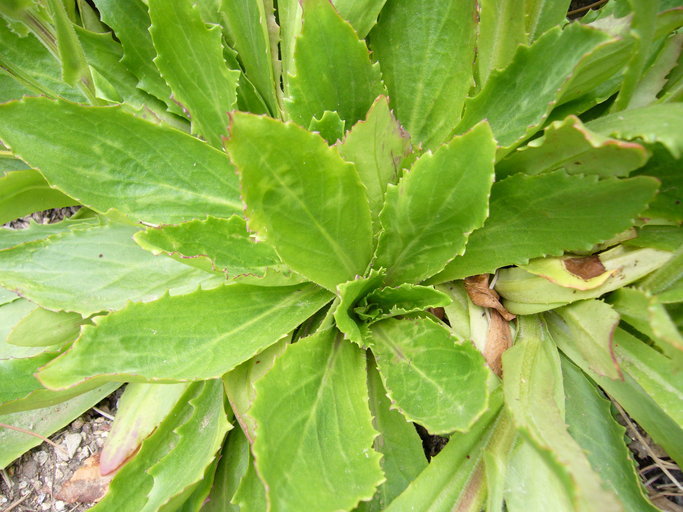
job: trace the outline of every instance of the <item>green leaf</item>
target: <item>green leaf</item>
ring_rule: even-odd
[[[50,224],[38,224],[31,218],[28,227],[21,229],[0,228],[0,251],[4,251],[30,242],[39,241],[55,234],[86,228],[91,228],[100,224],[99,218],[69,218],[62,221]]]
[[[407,154],[410,146],[409,136],[401,127],[389,108],[389,99],[385,96],[380,96],[370,109],[365,120],[359,122],[351,128],[342,142],[335,147],[345,161],[354,163],[361,179],[367,190],[374,230],[375,234],[379,232],[379,215],[384,204],[385,192],[388,184],[397,184],[400,174],[400,163]]]
[[[334,312],[334,316],[337,328],[343,333],[345,338],[350,340],[362,347],[365,347],[364,334],[362,330],[361,321],[355,311],[355,309],[361,300],[369,293],[382,285],[384,278],[383,273],[372,269],[367,276],[363,277],[358,276],[354,279],[341,284],[337,286],[338,293],[341,300]]]
[[[314,313],[330,300],[330,294],[314,285],[272,288],[235,284],[179,296],[166,296],[152,303],[131,303],[124,309],[104,317],[97,318],[94,326],[85,327],[80,338],[63,356],[41,370],[39,375],[42,383],[51,388],[63,388],[97,376],[108,376],[112,379],[127,381],[149,381],[198,380],[218,377],[274,343]],[[150,359],[149,353],[159,355]],[[142,343],[145,351],[138,350]]]
[[[667,78],[678,63],[683,45],[683,36],[677,34],[665,39],[652,62],[645,71],[639,81],[634,91],[633,96],[629,104],[629,108],[633,108],[642,107],[657,101],[658,97],[667,83]]]
[[[683,246],[683,227],[677,226],[646,225],[638,230],[638,236],[633,239],[625,241],[624,245],[631,247],[650,248],[672,252]]]
[[[563,30],[556,28],[547,32],[530,47],[520,47],[509,65],[503,70],[493,72],[481,92],[466,102],[464,115],[456,129],[461,134],[485,118],[489,121],[498,144],[505,149],[510,149],[535,132],[541,127],[577,66],[603,43],[609,40],[609,35],[577,23],[573,23]]]
[[[371,411],[374,418],[374,427],[380,434],[375,440],[375,450],[382,454],[381,464],[387,480],[380,486],[371,502],[362,502],[357,508],[357,512],[378,512],[384,510],[427,466],[427,460],[419,437],[413,425],[406,420],[398,411],[391,409],[391,403],[387,396],[379,374],[372,360],[368,360],[368,381]]]
[[[561,172],[535,176],[515,175],[494,184],[491,190],[490,213],[484,227],[476,231],[470,236],[465,254],[457,257],[429,282],[442,282],[483,273],[489,273],[502,266],[527,263],[530,258],[560,254],[565,251],[586,250],[631,226],[634,218],[644,209],[656,191],[657,182],[651,179],[639,178],[598,180],[597,176],[569,176]]]
[[[294,55],[297,37],[300,35],[302,27],[302,7],[299,0],[278,0],[277,4],[280,29],[280,41],[282,69],[282,74],[284,78],[295,73],[294,60]],[[286,93],[288,89],[288,80],[285,79],[283,85]]]
[[[579,300],[596,298],[636,281],[650,273],[671,258],[671,253],[652,249],[635,249],[617,246],[599,254],[599,258],[606,271],[613,273],[603,284],[595,288],[583,290],[561,286],[543,277],[532,274],[521,268],[516,267],[499,270],[495,288],[505,300],[504,305],[512,314],[531,314],[556,308]]]
[[[371,449],[376,434],[369,411],[364,352],[353,344],[343,341],[337,331],[329,330],[320,332],[293,345],[277,360],[273,369],[256,383],[257,397],[250,412],[257,421],[257,436],[253,445],[257,469],[267,487],[269,505],[274,510],[315,510],[321,512],[352,508],[360,501],[373,497],[376,486],[384,480],[380,466],[380,455]]]
[[[485,411],[488,404],[487,380],[490,373],[481,355],[471,343],[459,344],[446,327],[429,318],[421,316],[413,316],[400,319],[387,319],[371,325],[370,347],[376,358],[378,367],[389,396],[395,405],[407,419],[422,424],[430,433],[441,434],[468,430]]]
[[[239,55],[240,61],[244,67],[246,75],[264,100],[273,116],[277,116],[280,110],[279,102],[276,91],[276,85],[280,82],[275,80],[276,76],[268,27],[268,20],[264,2],[260,1],[222,0],[220,4],[220,15],[222,23],[226,30],[226,36]]]
[[[496,166],[496,175],[500,178],[518,172],[523,172],[530,175],[562,169],[566,170],[569,174],[594,174],[601,177],[616,176],[627,176],[630,172],[643,166],[649,157],[649,153],[641,144],[625,142],[602,136],[587,129],[576,116],[570,116],[563,120],[554,122],[546,128],[542,137],[533,140],[528,144],[509,155]]]
[[[247,234],[245,219],[234,215],[228,219],[209,217],[204,220],[195,220],[181,224],[148,229],[135,234],[134,239],[143,248],[157,254],[162,252],[169,255],[176,256],[179,260],[208,271],[223,271],[229,278],[246,274],[264,276],[267,268],[277,266],[281,261],[270,246],[264,243],[258,243]]]
[[[360,38],[365,38],[377,21],[378,16],[387,0],[334,0],[334,4],[341,16],[351,24]]]
[[[156,257],[138,247],[131,238],[137,229],[131,226],[107,222],[100,225],[56,234],[46,239],[23,244],[9,250],[0,251],[0,283],[4,287],[14,290],[47,309],[72,311],[87,315],[101,311],[119,309],[130,300],[147,301],[157,299],[167,292],[178,294],[193,291],[201,284],[220,283],[220,277],[185,266],[167,257]]]
[[[205,471],[213,461],[227,431],[231,428],[224,411],[222,386],[219,379],[191,384],[173,410],[150,437],[143,443],[138,454],[119,471],[111,482],[107,494],[91,511],[115,510],[123,512],[150,512],[158,510],[163,506],[173,504],[177,507],[191,494],[194,485],[204,477]]]
[[[201,512],[240,512],[239,506],[231,504],[231,500],[244,477],[250,462],[249,442],[240,428],[236,428],[228,433],[227,439],[221,451],[222,455],[219,461],[212,489],[207,500]]]
[[[173,91],[174,99],[188,112],[191,119],[193,132],[202,136],[212,145],[220,148],[222,144],[222,137],[227,135],[228,121],[227,113],[234,109],[237,97],[236,90],[240,72],[228,68],[223,57],[220,27],[207,28],[201,18],[198,9],[188,0],[174,2],[174,8],[170,9],[166,0],[148,0],[149,12],[152,23],[150,31],[158,55],[154,61]]]
[[[683,225],[683,207],[680,202],[683,195],[683,174],[679,170],[683,164],[683,158],[674,158],[668,150],[661,144],[657,144],[652,147],[653,155],[644,167],[635,172],[636,175],[643,175],[656,177],[661,183],[659,192],[642,216],[651,219],[656,219],[660,218],[679,225]]]
[[[248,449],[249,457],[247,468],[230,503],[234,504],[240,512],[259,512],[268,510],[268,503],[266,493],[266,487],[256,471],[254,459]]]
[[[437,273],[457,255],[462,254],[469,234],[485,222],[488,211],[488,199],[494,177],[495,144],[489,127],[486,123],[482,123],[466,134],[452,139],[448,144],[442,146],[434,153],[428,152],[417,160],[410,171],[404,175],[397,186],[388,185],[385,205],[380,215],[383,231],[380,236],[374,266],[386,268],[388,283],[417,283]]]
[[[391,103],[401,124],[407,129],[414,141],[432,149],[447,140],[460,119],[464,101],[473,82],[472,71],[476,28],[475,13],[475,1],[439,0],[388,0],[370,37],[373,54],[380,64],[383,78],[388,90]]]
[[[62,68],[62,76],[65,82],[75,86],[79,81],[87,87],[92,87],[92,80],[85,54],[78,38],[75,32],[74,27],[66,12],[65,5],[61,0],[47,0],[54,24],[56,33],[56,45],[58,50]]]
[[[108,383],[98,388],[88,391],[66,401],[44,408],[6,414],[0,414],[0,423],[8,424],[17,427],[27,429],[43,436],[48,436],[65,426],[112,393],[121,385],[117,383]],[[0,427],[0,467],[5,468],[14,460],[30,449],[42,443],[41,439],[16,431]]]
[[[337,112],[325,111],[320,118],[314,117],[308,127],[308,131],[316,132],[319,133],[322,138],[326,140],[329,145],[332,145],[343,138],[345,130],[345,123],[339,116]]]
[[[642,288],[653,294],[660,294],[680,284],[683,280],[683,246],[679,246],[677,250],[673,254],[672,258],[650,275],[642,284]]]
[[[683,104],[677,103],[668,104],[654,105],[617,112],[595,119],[585,125],[591,130],[606,135],[628,140],[635,139],[640,139],[648,143],[663,143],[675,158],[680,158],[683,151],[683,133],[678,129],[683,118]]]
[[[598,471],[603,481],[618,497],[625,512],[655,512],[659,510],[649,502],[636,470],[632,456],[624,441],[626,429],[616,421],[611,412],[609,401],[605,399],[597,387],[588,380],[579,369],[566,359],[562,359],[562,368],[566,398],[566,418],[569,432],[586,454],[593,468]]]
[[[319,136],[310,133],[293,124],[285,124],[268,118],[238,113],[233,116],[230,140],[226,145],[240,175],[243,195],[247,205],[246,215],[249,228],[271,244],[285,263],[295,271],[333,291],[337,285],[364,273],[371,257],[372,247],[371,223],[367,197],[353,165],[345,162]]]
[[[30,357],[45,351],[41,348],[29,347],[20,347],[8,342],[9,335],[16,326],[25,318],[38,308],[36,305],[24,299],[18,298],[15,295],[15,300],[9,301],[0,305],[0,360],[15,358]]]
[[[284,104],[289,118],[307,128],[314,117],[321,118],[325,111],[336,111],[349,127],[363,119],[377,96],[384,92],[378,67],[371,63],[369,53],[364,42],[360,40],[351,26],[339,16],[329,0],[303,0],[303,28],[297,41],[294,56],[295,72],[286,76],[288,96]]]
[[[353,310],[359,318],[368,322],[373,322],[396,316],[419,312],[432,308],[447,306],[451,301],[449,296],[431,287],[407,284],[394,287],[377,288],[366,295]]]
[[[612,337],[615,329],[619,322],[619,314],[607,304],[596,300],[581,301],[545,314],[545,318],[550,333],[560,349],[572,359],[577,351],[590,365],[592,370],[601,375],[614,379],[621,378],[621,373],[615,356]]]
[[[486,445],[500,408],[500,392],[492,396],[491,406],[466,434],[453,434],[446,446],[430,463],[387,508],[385,512],[401,512],[411,510],[417,510],[427,512],[450,512],[468,505],[472,498],[462,491],[473,476],[480,460],[478,456]]]
[[[105,475],[112,473],[136,452],[143,440],[149,436],[171,412],[180,398],[188,388],[189,383],[171,384],[129,383],[118,402],[116,415],[109,434],[106,439],[100,455],[100,474]]]
[[[43,94],[49,97],[61,97],[73,101],[81,102],[87,100],[79,89],[67,84],[62,80],[60,66],[58,62],[31,32],[23,37],[19,36],[8,27],[7,21],[4,17],[0,22],[0,63],[5,71],[19,83],[30,90],[30,95],[39,95]]]
[[[516,344],[503,354],[505,403],[514,423],[535,449],[558,479],[572,504],[577,510],[618,511],[619,507],[614,495],[602,487],[600,478],[577,443],[566,430],[564,395],[559,355],[540,318],[536,317],[522,317]]]
[[[171,90],[164,80],[153,62],[157,54],[152,42],[149,27],[151,23],[146,4],[143,0],[94,0],[103,21],[114,30],[117,38],[122,44],[124,52],[121,61],[131,73],[139,79],[138,87],[166,103],[170,111],[182,115],[182,110],[173,102]]]
[[[46,181],[36,170],[19,170],[5,173],[0,176],[0,224],[2,224],[37,211],[74,205],[78,202],[57,190],[50,188]]]
[[[41,308],[36,308],[13,327],[7,338],[7,342],[17,346],[30,347],[42,347],[66,344],[75,340],[80,332],[81,325],[88,323],[80,314],[61,311],[56,312]]]
[[[0,105],[3,122],[0,126],[0,136],[15,153],[43,174],[51,184],[77,200],[100,212],[115,208],[135,218],[151,222],[179,222],[209,215],[225,217],[241,213],[242,207],[232,166],[225,154],[188,135],[172,129],[151,124],[128,114],[119,108],[84,107],[64,102],[56,102],[41,98],[28,98],[22,101]]]

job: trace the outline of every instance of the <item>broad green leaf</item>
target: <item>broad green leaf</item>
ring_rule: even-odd
[[[44,408],[6,414],[0,414],[0,423],[8,424],[20,428],[28,429],[37,434],[48,436],[65,426],[112,393],[121,384],[115,383],[109,383],[97,388],[86,392],[69,400]],[[14,460],[30,449],[39,445],[42,441],[38,438],[16,431],[0,427],[0,468],[5,468]]]
[[[377,433],[373,427],[369,408],[364,352],[352,343],[345,342],[334,330],[322,331],[293,345],[277,360],[273,369],[256,383],[257,397],[250,412],[257,421],[257,435],[253,447],[258,472],[266,484],[271,510],[315,510],[321,512],[352,508],[360,501],[372,498],[376,488],[384,479],[380,466],[380,456],[371,448]]]
[[[403,284],[398,286],[377,288],[366,295],[357,305],[354,310],[359,318],[368,322],[373,322],[396,316],[419,312],[432,308],[447,306],[451,301],[449,296],[431,287],[407,284]]]
[[[382,285],[384,278],[383,273],[372,269],[367,276],[363,277],[358,276],[354,279],[338,285],[337,289],[341,300],[338,306],[334,312],[334,316],[337,328],[343,333],[345,338],[350,340],[362,347],[365,347],[364,335],[362,323],[355,311],[355,309],[361,300],[369,293]]]
[[[45,180],[36,170],[19,170],[5,173],[0,176],[0,224],[2,224],[37,211],[76,205],[76,201],[63,193],[50,187]]]
[[[254,458],[248,450],[249,458],[247,468],[230,503],[235,505],[240,512],[260,512],[268,510],[268,503],[266,495],[267,492],[263,482],[257,473]]]
[[[10,291],[3,288],[0,288],[0,306],[13,302],[19,299],[18,295]]]
[[[42,347],[28,347],[16,346],[8,341],[9,335],[19,323],[37,309],[36,305],[24,299],[16,299],[0,305],[0,361],[8,359],[31,357],[45,351]]]
[[[651,249],[636,249],[617,246],[600,254],[601,264],[612,274],[603,285],[587,290],[579,290],[558,285],[543,277],[532,274],[519,267],[499,269],[495,288],[505,300],[503,305],[514,314],[530,314],[550,310],[579,300],[597,298],[640,279],[659,267],[672,257],[670,252]]]
[[[336,111],[349,127],[363,119],[377,96],[384,92],[379,68],[371,63],[369,53],[364,42],[360,40],[351,26],[339,16],[329,0],[303,0],[303,28],[297,41],[294,56],[295,71],[286,76],[287,88],[286,111],[290,119],[307,128],[314,117],[321,118],[325,111]]]
[[[121,43],[124,51],[121,61],[131,73],[139,79],[138,87],[166,103],[170,111],[182,115],[182,110],[173,102],[171,90],[162,77],[153,61],[157,54],[152,42],[149,27],[151,23],[146,3],[142,0],[94,0],[103,21],[114,30],[117,38]]]
[[[105,475],[110,474],[117,469],[129,458],[134,455],[143,440],[149,436],[170,413],[189,385],[188,383],[172,384],[129,383],[118,402],[116,415],[109,434],[106,439],[100,455],[100,474]]]
[[[683,103],[654,105],[617,112],[598,118],[585,124],[588,129],[606,135],[628,140],[633,139],[640,139],[648,143],[661,143],[668,149],[675,158],[680,158],[683,151],[683,135],[679,128],[683,119]]]
[[[224,411],[222,387],[219,379],[191,384],[166,419],[142,445],[138,454],[120,470],[110,484],[108,493],[91,511],[117,510],[123,512],[152,512],[171,502],[183,502],[193,490],[193,485],[199,482],[214,459],[226,433],[231,428]]]
[[[217,378],[274,343],[314,313],[330,300],[330,294],[314,285],[272,288],[235,284],[179,296],[166,296],[152,303],[131,303],[126,308],[104,317],[97,317],[94,326],[85,327],[80,338],[63,356],[41,370],[39,375],[42,382],[51,388],[62,388],[99,376],[108,376],[112,379],[126,381],[181,381]],[[142,343],[144,351],[138,350]]]
[[[452,512],[468,505],[472,497],[462,492],[470,478],[482,478],[481,471],[477,476],[478,456],[486,445],[495,423],[501,405],[500,392],[492,396],[491,406],[466,434],[453,434],[448,443],[430,463],[387,508],[385,512],[401,512],[411,510],[417,510],[427,512]]]
[[[583,291],[597,288],[605,284],[615,274],[614,270],[607,270],[601,262],[599,254],[586,257],[569,257],[548,258],[539,258],[531,260],[528,264],[518,266],[523,270],[542,277],[565,288],[570,288]]]
[[[200,481],[192,486],[189,496],[187,490],[179,497],[166,504],[161,510],[167,512],[171,511],[176,512],[204,512],[203,506],[207,499],[213,485],[213,481],[215,477],[219,461],[219,457],[215,457],[211,463],[206,469],[204,474]]]
[[[625,287],[617,290],[609,296],[609,302],[619,314],[622,321],[623,321],[650,338],[656,338],[650,322],[648,310],[653,296],[645,290],[629,287]]]
[[[651,219],[663,219],[669,223],[683,225],[683,205],[680,200],[683,195],[683,173],[679,172],[683,164],[683,156],[676,158],[661,144],[657,144],[652,147],[653,155],[644,167],[633,174],[656,177],[661,183],[659,192],[642,216]]]
[[[92,79],[84,51],[76,33],[72,22],[69,18],[64,3],[60,0],[46,0],[52,15],[52,19],[55,28],[56,46],[58,50],[62,68],[62,77],[65,82],[74,85],[85,85],[84,89],[93,89]]]
[[[571,358],[577,351],[590,365],[592,370],[601,375],[614,379],[621,378],[621,373],[614,352],[613,334],[619,322],[619,314],[607,304],[596,300],[577,302],[571,305],[546,313],[544,317],[551,335],[561,350]]]
[[[372,360],[368,360],[368,382],[370,401],[370,407],[374,420],[374,426],[380,434],[375,440],[375,449],[382,454],[381,464],[387,480],[381,484],[372,500],[368,502],[362,502],[357,508],[357,512],[378,512],[384,510],[427,466],[427,460],[419,437],[413,425],[406,420],[398,411],[391,409],[391,403],[387,396],[379,374]]]
[[[59,222],[50,224],[39,224],[32,220],[27,228],[20,229],[0,228],[0,251],[4,251],[26,243],[42,240],[56,234],[86,228],[91,228],[100,224],[100,221],[96,218],[92,218],[76,219],[70,218]]]
[[[625,433],[624,427],[618,423],[612,415],[610,404],[595,385],[590,382],[578,368],[566,359],[562,359],[562,368],[566,400],[566,418],[569,432],[586,454],[593,468],[598,471],[603,481],[617,496],[625,512],[654,512],[658,510],[649,501],[635,468],[632,456],[624,441]]]
[[[470,309],[473,305],[465,289],[462,281],[455,281],[436,286],[436,289],[448,295],[451,299],[451,303],[444,307],[445,312],[451,331],[459,340],[463,341],[471,338],[470,319]]]
[[[226,145],[231,157],[239,172],[243,196],[247,205],[246,213],[248,227],[272,245],[285,263],[295,271],[333,291],[337,285],[364,273],[371,257],[372,247],[371,223],[367,197],[354,166],[346,162],[317,135],[309,133],[292,123],[285,124],[268,118],[239,113],[233,116],[231,136]]]
[[[208,28],[201,19],[198,9],[188,0],[180,0],[174,3],[174,8],[169,8],[167,0],[148,0],[149,12],[152,23],[150,33],[158,54],[154,61],[173,91],[174,99],[188,112],[191,119],[193,132],[203,136],[212,146],[221,147],[223,137],[227,135],[229,121],[227,115],[234,108],[237,98],[236,94],[239,72],[228,68],[223,57],[220,28],[216,26]]]
[[[566,429],[564,395],[559,355],[540,318],[523,316],[516,344],[503,354],[505,401],[514,423],[542,458],[556,477],[576,510],[615,511],[620,509],[616,497],[603,487],[598,473],[593,469],[578,443],[572,438]]]
[[[225,217],[241,213],[237,179],[226,155],[189,135],[133,117],[119,108],[84,107],[64,102],[55,102],[42,98],[28,98],[22,101],[0,105],[3,123],[0,127],[0,136],[15,153],[41,172],[50,184],[99,212],[116,208],[137,220],[168,223],[179,222],[209,215]]]
[[[483,273],[489,273],[502,266],[527,263],[531,258],[558,255],[565,251],[586,250],[631,226],[633,220],[646,206],[656,191],[657,181],[642,177],[623,179],[606,179],[598,181],[597,176],[568,176],[563,171],[535,176],[515,175],[494,184],[491,190],[490,213],[485,225],[470,236],[465,254],[456,258],[429,282],[442,282]]]
[[[624,242],[624,245],[631,247],[650,248],[672,252],[683,246],[683,227],[677,226],[646,225],[638,230],[638,234],[636,238]]]
[[[371,325],[370,347],[376,358],[378,367],[389,396],[395,405],[407,419],[422,424],[431,434],[443,434],[455,431],[467,431],[484,412],[488,404],[487,382],[489,371],[482,356],[470,342],[459,344],[446,327],[427,317],[412,316],[401,319],[387,319]]]
[[[473,67],[476,24],[475,17],[475,1],[439,0],[388,0],[370,37],[370,44],[374,56],[380,63],[383,79],[387,87],[392,106],[398,119],[411,135],[414,143],[421,143],[427,148],[435,148],[447,139],[458,123],[465,99],[473,82]]]
[[[226,30],[226,35],[232,46],[238,53],[246,75],[265,102],[273,116],[277,116],[280,110],[279,100],[277,96],[274,64],[271,43],[269,35],[267,14],[264,1],[222,0],[220,6],[220,15],[222,24]]]
[[[31,91],[31,95],[44,95],[55,98],[62,97],[71,101],[86,101],[85,97],[80,90],[65,83],[61,78],[61,72],[59,64],[52,54],[30,33],[23,37],[18,36],[7,24],[7,20],[3,17],[0,21],[0,62],[2,69],[18,82]]]
[[[41,308],[35,308],[13,327],[7,338],[7,342],[17,346],[30,347],[42,347],[65,344],[75,340],[79,334],[81,325],[88,323],[80,314],[63,311],[52,311]]]
[[[683,45],[683,36],[679,33],[666,39],[662,44],[661,48],[658,52],[649,66],[642,75],[633,93],[633,97],[629,103],[629,108],[634,108],[643,107],[649,104],[656,102],[662,90],[667,83],[667,77],[678,63]]]
[[[680,378],[680,370],[671,360],[655,349],[621,329],[617,329],[615,333],[615,342],[616,354],[622,367],[650,396],[667,414],[679,424],[683,424],[683,411],[680,406],[683,399],[683,383]]]
[[[409,151],[410,143],[408,134],[403,130],[389,108],[389,99],[385,96],[379,96],[368,113],[365,121],[360,121],[350,129],[345,138],[336,148],[340,154],[346,161],[354,163],[361,179],[367,190],[374,230],[375,234],[379,232],[379,215],[384,204],[385,192],[388,184],[397,184],[401,172],[400,163]]]
[[[226,394],[232,410],[250,444],[254,440],[256,427],[255,419],[248,413],[256,397],[255,383],[271,369],[276,359],[281,356],[291,341],[292,336],[288,334],[255,356],[223,375],[223,381]]]
[[[567,12],[570,6],[570,0],[525,0],[524,5],[524,19],[526,31],[529,35],[529,41],[532,42],[548,30],[559,24],[560,25],[565,21]]]
[[[492,437],[487,446],[483,459],[484,470],[486,478],[486,511],[499,511],[503,509],[505,489],[508,479],[508,468],[513,450],[519,437],[516,429],[509,417],[508,411],[503,411],[495,427]]]
[[[30,357],[10,358],[4,358],[0,359],[0,376],[4,386],[0,390],[0,404],[4,405],[8,403],[23,399],[33,393],[42,389],[41,383],[33,376],[37,370],[56,357],[58,353],[53,351],[42,351]]]
[[[563,30],[556,28],[547,32],[530,47],[519,47],[511,63],[503,70],[492,73],[481,92],[466,102],[464,115],[456,129],[461,134],[485,118],[490,124],[498,144],[506,149],[513,147],[539,129],[562,92],[576,67],[603,43],[609,40],[609,35],[574,22]]]
[[[365,38],[377,21],[378,16],[387,0],[334,0],[334,4],[341,16],[349,22],[354,28],[360,38]]]
[[[283,81],[283,85],[286,93],[288,89],[288,80],[283,78],[295,74],[294,55],[297,37],[300,35],[302,27],[302,8],[300,0],[278,0],[277,4],[280,29],[280,44]]]
[[[132,226],[110,222],[103,222],[99,225],[56,234],[46,239],[23,244],[8,250],[0,251],[0,284],[4,287],[16,291],[36,303],[48,309],[72,311],[87,315],[104,310],[120,309],[130,300],[148,301],[157,299],[167,292],[176,294],[194,291],[201,284],[214,286],[220,283],[220,277],[187,266],[165,257],[156,257],[136,245],[132,238],[137,229]]]
[[[224,272],[228,278],[246,274],[264,277],[267,268],[277,266],[281,261],[270,246],[264,243],[258,243],[249,236],[244,219],[238,216],[233,216],[228,219],[209,217],[203,220],[194,220],[183,224],[150,228],[135,234],[134,239],[140,246],[157,254],[161,252],[176,257],[181,261],[205,270]]]
[[[224,444],[214,480],[213,487],[201,512],[240,512],[239,506],[230,502],[245,474],[250,461],[249,442],[240,428],[236,428],[228,433],[227,439]]]
[[[487,123],[482,123],[463,136],[456,137],[433,153],[428,152],[417,160],[410,171],[403,176],[397,186],[391,185],[387,187],[385,206],[379,216],[383,229],[379,239],[374,267],[387,269],[387,282],[392,283],[416,283],[430,277],[443,269],[446,264],[464,251],[469,233],[482,226],[488,214],[488,199],[494,177],[495,142]]]
[[[673,254],[672,258],[650,275],[642,284],[642,288],[653,294],[660,294],[679,284],[683,281],[683,246],[679,246],[677,250]]]
[[[546,127],[543,136],[533,141],[509,155],[496,166],[496,175],[501,178],[514,173],[537,174],[562,169],[571,174],[594,174],[601,177],[614,176],[627,176],[630,172],[643,166],[649,157],[649,152],[640,144],[622,141],[602,136],[587,129],[576,116],[570,116],[563,120],[555,122]]]
[[[308,131],[319,133],[322,138],[326,140],[329,145],[333,145],[344,137],[345,129],[345,123],[339,116],[338,112],[325,111],[320,118],[314,117],[311,121],[308,127]]]

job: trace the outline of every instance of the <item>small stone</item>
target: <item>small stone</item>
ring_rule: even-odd
[[[71,427],[76,430],[80,430],[83,426],[84,425],[84,421],[81,419],[79,418],[72,422]]]
[[[22,470],[24,476],[30,479],[34,479],[38,473],[38,464],[33,460],[29,459],[25,461]]]
[[[34,455],[34,460],[41,466],[42,466],[46,463],[48,459],[48,455],[47,452],[41,450],[41,451],[36,452]]]
[[[63,501],[59,500],[58,500],[54,502],[54,507],[56,511],[60,512],[65,509],[65,504]]]
[[[69,456],[69,458],[73,458],[82,440],[81,434],[72,433],[66,435],[63,443],[66,447],[67,452]]]
[[[41,510],[46,511],[50,510],[51,506],[52,505],[48,502],[46,503],[42,503],[41,506]]]
[[[64,473],[59,469],[55,469],[54,477],[56,481],[60,481],[63,479],[64,475]]]
[[[18,489],[21,489],[19,490],[26,488],[28,486],[28,482],[26,481],[21,481],[18,485]]]

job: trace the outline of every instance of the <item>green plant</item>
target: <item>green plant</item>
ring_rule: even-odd
[[[575,23],[565,19],[569,1],[451,0],[319,0],[93,1],[15,0],[0,3],[0,104],[1,222],[44,208],[84,204],[74,219],[2,233],[0,240],[0,373],[0,422],[49,434],[128,381],[101,463],[103,473],[119,470],[96,510],[317,510],[521,510],[652,510],[602,388],[680,464],[683,460],[681,293],[682,244],[681,171],[681,7],[670,1],[615,1]],[[0,430],[0,464],[5,465],[37,442],[16,431]],[[412,421],[451,440],[428,465]]]

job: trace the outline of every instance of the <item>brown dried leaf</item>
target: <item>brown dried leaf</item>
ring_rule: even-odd
[[[604,274],[607,270],[602,263],[598,255],[592,255],[592,256],[572,258],[563,260],[564,265],[568,272],[586,281]]]
[[[494,373],[500,377],[502,374],[502,355],[512,344],[512,334],[509,324],[497,310],[492,310],[490,316],[489,327],[487,335],[486,345],[483,354],[489,366]]]
[[[107,492],[109,483],[116,473],[111,473],[105,476],[101,476],[99,464],[99,454],[95,454],[84,461],[82,466],[74,473],[70,480],[65,483],[56,495],[56,498],[67,503],[92,503],[100,500]]]
[[[492,308],[499,312],[506,321],[512,321],[516,316],[508,312],[500,302],[500,297],[494,289],[489,288],[489,274],[480,274],[474,276],[468,277],[464,280],[466,290],[471,301],[476,305],[481,307]]]

